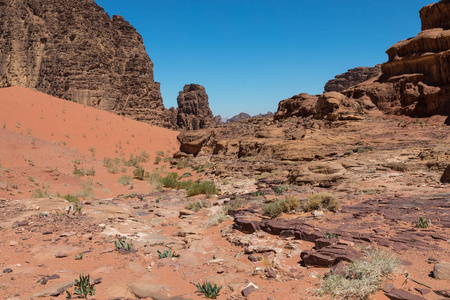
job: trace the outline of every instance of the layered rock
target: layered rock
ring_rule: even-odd
[[[215,126],[217,124],[209,107],[208,96],[203,86],[195,84],[184,85],[183,91],[180,91],[177,100],[178,105],[177,118],[177,125],[181,128],[189,130],[193,130],[211,127]]]
[[[280,101],[277,111],[274,116],[274,119],[277,120],[283,119],[291,117],[306,117],[315,114],[315,106],[319,96],[310,95],[305,93],[301,93],[290,98]]]
[[[162,102],[159,83],[154,81],[153,72],[153,64],[146,52],[141,35],[125,20],[119,16],[109,17],[107,13],[92,0],[69,1],[45,0],[0,0],[0,87],[21,86],[37,90],[64,99],[122,114],[138,120],[169,126],[173,123],[167,115]]]
[[[337,75],[334,79],[330,80],[326,83],[324,88],[325,92],[340,92],[352,86],[354,86],[370,79],[381,75],[381,65],[377,65],[373,67],[359,67],[349,70],[345,73]]]
[[[370,100],[386,113],[403,114],[411,116],[425,117],[437,114],[444,115],[450,115],[450,70],[450,29],[449,22],[450,1],[445,0],[426,6],[420,10],[420,15],[422,22],[422,31],[415,37],[399,42],[386,50],[390,60],[382,65],[382,75],[378,81],[359,85],[343,91],[346,96],[358,99],[364,97]]]

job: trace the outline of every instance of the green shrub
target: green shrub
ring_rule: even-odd
[[[384,278],[390,276],[395,270],[398,264],[398,259],[388,252],[381,250],[371,250],[366,252],[365,250],[366,258],[357,260],[350,264],[344,276],[335,274],[326,277],[323,281],[320,289],[316,292],[321,295],[326,294],[330,295],[334,299],[366,299],[372,294],[381,289]]]
[[[40,188],[37,188],[33,193],[32,197],[35,198],[46,198],[51,196],[48,190],[46,189],[48,188],[44,188],[42,191]]]
[[[161,181],[163,186],[167,188],[180,189],[185,189],[191,187],[193,184],[192,180],[184,181],[179,181],[178,173],[174,172],[170,172],[167,176],[162,178]]]
[[[89,295],[94,296],[95,294],[95,287],[94,285],[90,283],[90,275],[84,276],[81,274],[79,277],[79,279],[75,279],[74,290],[73,295],[77,295],[78,297],[87,299],[88,294]],[[66,291],[66,295],[68,299],[72,299],[72,294],[68,291]]]
[[[218,191],[213,181],[205,181],[203,182],[198,182],[194,183],[191,187],[187,189],[187,196],[190,197],[195,195],[204,194],[208,195],[209,196],[213,195],[218,194]]]
[[[299,199],[293,196],[286,196],[285,199],[281,199],[271,203],[267,204],[262,208],[264,213],[270,217],[275,218],[279,216],[283,213],[288,213],[296,210],[300,207],[300,203]]]
[[[275,218],[279,216],[283,213],[285,208],[282,200],[278,200],[274,202],[272,202],[267,204],[262,208],[263,212],[271,218]]]
[[[425,218],[419,217],[418,221],[415,223],[416,227],[421,228],[428,228],[430,226],[431,222],[429,219]]]
[[[130,176],[124,175],[123,175],[119,178],[118,183],[125,186],[130,185],[132,184],[132,180]]]
[[[139,166],[138,168],[133,171],[133,175],[135,179],[142,180],[149,177],[150,176],[148,172],[144,172],[146,171],[141,167]]]
[[[327,209],[328,210],[333,212],[337,212],[338,211],[340,207],[339,200],[335,198],[333,194],[329,193],[316,193],[309,195],[308,198],[301,203],[302,208],[305,212],[309,212],[315,210]]]
[[[187,158],[185,159],[183,159],[177,162],[176,167],[178,170],[183,169],[188,167],[189,163],[189,159]]]
[[[196,289],[197,287],[198,292],[204,294],[206,298],[211,299],[217,299],[217,296],[219,296],[219,294],[222,288],[222,286],[217,286],[216,284],[212,285],[211,282],[208,281],[201,284],[200,283],[196,284]]]
[[[73,203],[73,208],[76,213],[80,214],[82,209],[81,203],[79,199],[75,196],[73,196],[69,194],[66,195],[62,197],[68,201],[68,202]]]
[[[222,210],[209,217],[208,221],[206,223],[206,227],[212,227],[218,225],[218,224],[223,222],[227,219],[227,215],[226,215],[224,210]]]
[[[159,259],[168,258],[176,257],[180,257],[180,255],[175,253],[174,251],[173,253],[171,248],[168,249],[170,250],[164,250],[164,252],[160,252],[158,249],[157,252]]]
[[[122,250],[122,249],[127,251],[131,251],[133,247],[133,243],[131,239],[130,242],[127,242],[123,239],[118,239],[118,240],[114,242],[116,250]]]
[[[191,210],[197,212],[201,209],[205,207],[207,207],[208,203],[205,201],[197,201],[199,202],[194,202],[190,203],[185,206],[186,209]]]
[[[90,199],[94,197],[94,189],[92,183],[93,182],[85,182],[83,183],[82,184],[82,190],[78,191],[76,194],[77,197],[80,197],[86,199]]]
[[[276,195],[280,195],[284,192],[289,190],[289,187],[284,185],[283,185],[276,187],[274,190],[274,191]]]

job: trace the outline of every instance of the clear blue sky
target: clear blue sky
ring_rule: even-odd
[[[244,111],[252,115],[276,110],[279,101],[302,92],[313,94],[322,93],[324,84],[336,75],[358,66],[370,66],[387,61],[386,50],[398,41],[414,36],[420,31],[419,8],[436,1],[400,0],[345,0],[341,1],[268,0],[95,0],[109,15],[121,15],[135,27],[143,37],[146,48],[154,64],[155,80],[161,83],[162,96],[166,107],[176,106],[177,93],[188,83],[197,83],[205,86],[213,113],[227,118]]]

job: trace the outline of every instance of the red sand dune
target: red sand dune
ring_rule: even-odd
[[[178,132],[142,123],[107,112],[60,99],[21,87],[0,88],[0,137],[2,141],[0,145],[0,197],[28,198],[32,192],[46,184],[52,192],[71,193],[80,189],[82,182],[93,179],[96,197],[114,197],[117,193],[148,192],[151,187],[147,183],[134,180],[134,190],[129,192],[129,188],[118,184],[119,177],[123,175],[132,176],[133,167],[129,167],[125,173],[110,174],[103,165],[103,157],[128,159],[131,154],[138,155],[144,152],[148,155],[148,162],[143,164],[145,170],[150,172],[157,166],[153,165],[157,151],[162,151],[169,155],[179,148],[176,138]],[[74,161],[81,162],[77,167],[86,169],[94,167],[97,175],[78,178],[73,177]]]

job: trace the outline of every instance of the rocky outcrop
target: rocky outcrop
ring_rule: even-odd
[[[106,12],[92,0],[69,1],[45,0],[0,0],[0,87],[21,86],[37,90],[64,99],[125,115],[139,120],[170,127],[171,120],[166,115],[161,96],[159,83],[154,81],[153,64],[146,52],[141,35],[123,17],[117,16],[110,18]]]
[[[450,92],[450,29],[449,22],[450,1],[443,0],[437,3],[426,6],[420,10],[420,15],[422,22],[422,30],[417,36],[397,43],[387,50],[389,61],[382,65],[382,75],[378,81],[358,85],[342,92],[346,95],[355,99],[364,98],[369,99],[386,113],[403,114],[411,116],[424,117],[435,115],[450,115],[450,101],[448,96]]]
[[[276,120],[285,119],[291,117],[306,117],[315,114],[315,106],[319,96],[310,95],[305,93],[301,93],[290,98],[280,101],[277,112],[275,113],[274,118]]]
[[[338,75],[333,79],[328,81],[325,85],[324,90],[326,92],[340,92],[348,88],[368,80],[372,78],[377,77],[381,75],[381,66],[379,64],[373,67],[359,67],[349,70],[345,73]]]
[[[180,91],[177,100],[178,104],[177,119],[177,125],[181,128],[189,130],[193,130],[212,127],[217,124],[209,107],[208,96],[203,86],[195,84],[184,85],[183,91]]]

